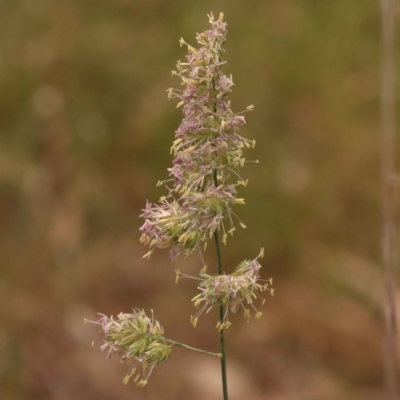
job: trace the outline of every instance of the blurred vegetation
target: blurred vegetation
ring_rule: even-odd
[[[247,203],[238,210],[248,229],[237,233],[223,249],[223,262],[228,273],[243,259],[257,256],[260,246],[265,246],[264,277],[274,276],[276,295],[264,305],[264,319],[246,324],[241,316],[234,317],[232,327],[227,332],[228,376],[232,399],[305,400],[381,399],[381,322],[379,114],[380,72],[380,15],[377,1],[233,0],[95,0],[1,0],[0,5],[0,314],[0,399],[86,399],[220,399],[219,364],[213,359],[177,350],[167,365],[154,372],[146,389],[122,385],[125,368],[89,346],[97,331],[83,325],[83,317],[96,318],[96,312],[115,314],[135,307],[153,309],[171,338],[214,351],[219,347],[214,314],[205,317],[194,330],[188,319],[193,310],[189,300],[198,291],[189,281],[174,285],[174,267],[195,274],[201,264],[195,255],[171,264],[166,251],[155,253],[150,261],[141,259],[146,250],[139,243],[140,211],[147,199],[155,201],[164,191],[154,185],[166,176],[171,162],[169,147],[181,117],[173,102],[167,102],[166,88],[180,84],[169,73],[184,52],[177,43],[181,36],[193,44],[195,33],[208,28],[206,13],[224,11],[229,29],[225,72],[232,73],[235,85],[231,100],[235,111],[255,103],[243,135],[257,140],[257,148],[245,157],[261,160],[259,164],[249,164],[244,173],[250,184],[241,191]],[[216,263],[211,245],[207,251],[210,268]]]

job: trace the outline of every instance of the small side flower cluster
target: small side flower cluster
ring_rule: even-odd
[[[232,234],[235,229],[233,217],[237,218],[241,226],[245,227],[232,210],[233,204],[244,204],[244,199],[237,197],[237,185],[248,185],[240,176],[240,169],[246,162],[242,152],[245,147],[255,147],[255,142],[240,136],[237,132],[245,123],[245,119],[241,114],[246,111],[252,111],[253,105],[240,113],[234,113],[227,98],[233,85],[232,76],[228,77],[220,69],[225,62],[222,58],[227,31],[222,12],[216,21],[211,13],[208,17],[212,28],[196,36],[200,48],[195,48],[181,39],[179,44],[187,46],[188,52],[185,63],[178,61],[176,71],[172,71],[173,75],[181,77],[185,90],[168,89],[168,98],[179,98],[178,107],[183,106],[183,119],[176,133],[171,152],[175,157],[172,168],[168,169],[171,179],[157,183],[167,187],[168,195],[161,198],[159,204],[148,203],[141,216],[145,218],[145,222],[141,228],[142,235],[141,242],[149,247],[149,251],[145,256],[150,257],[155,248],[171,248],[172,260],[183,250],[188,255],[199,243],[212,237],[213,232],[222,228],[225,242],[228,233]],[[228,218],[228,227],[224,225],[224,218]],[[167,186],[167,182],[173,182],[172,188]]]
[[[206,273],[207,266],[200,271],[201,282],[199,286],[201,293],[194,297],[192,301],[196,307],[202,306],[194,317],[191,317],[192,325],[196,326],[199,317],[204,311],[209,312],[214,306],[225,305],[225,314],[222,320],[218,322],[217,327],[220,330],[228,328],[231,324],[228,317],[228,311],[235,313],[239,307],[243,308],[245,317],[249,320],[250,316],[250,311],[244,304],[250,305],[256,311],[255,318],[259,319],[263,315],[255,307],[253,303],[253,299],[261,298],[263,305],[265,301],[258,292],[269,291],[272,296],[274,295],[274,289],[270,287],[272,284],[272,278],[266,281],[259,278],[259,272],[261,266],[257,259],[264,256],[264,249],[261,249],[259,256],[251,261],[245,260],[237,266],[232,274],[226,275],[217,275],[211,276]],[[180,277],[198,279],[182,273],[176,269],[177,282]]]
[[[134,381],[138,386],[143,387],[147,384],[148,379],[155,366],[167,361],[171,353],[174,344],[168,344],[168,340],[163,337],[164,331],[159,322],[154,319],[154,314],[151,318],[147,316],[143,310],[133,310],[133,314],[128,314],[120,313],[117,319],[100,314],[101,318],[96,322],[90,321],[85,321],[100,324],[104,333],[104,343],[101,347],[101,351],[108,350],[107,358],[116,353],[120,358],[121,363],[126,363],[129,367],[128,372],[123,381],[126,385],[131,377],[136,374]]]

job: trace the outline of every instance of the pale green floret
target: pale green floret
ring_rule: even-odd
[[[235,203],[238,204],[243,204],[244,206],[245,202],[245,199],[241,198],[237,198],[236,200],[235,198]]]
[[[196,318],[192,316],[190,317],[191,319],[191,324],[194,326],[192,327],[196,327],[197,325],[198,320],[197,316]]]
[[[216,326],[216,328],[220,331],[224,329],[227,329],[231,326],[231,322],[227,321],[222,322],[222,323],[219,321]]]

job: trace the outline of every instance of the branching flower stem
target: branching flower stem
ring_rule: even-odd
[[[148,334],[140,333],[143,335],[152,339],[157,340],[163,340],[167,342],[172,344],[174,346],[182,347],[187,349],[201,353],[210,355],[218,357],[222,359],[222,354],[220,353],[214,353],[203,350],[189,346],[185,344],[159,336]]]
[[[223,356],[222,353],[214,353],[199,349],[186,345],[182,343],[173,341],[168,339],[164,339],[168,342],[176,346],[181,347],[198,352],[210,355],[219,357],[222,361]]]
[[[203,350],[189,346],[185,344],[168,339],[161,336],[153,335],[141,332],[137,333],[145,336],[154,340],[163,340],[166,342],[170,343],[174,346],[182,347],[190,350],[209,355],[216,356],[222,359],[222,357],[221,353],[214,353]]]
[[[223,396],[224,400],[228,400],[227,376],[226,371],[226,357],[225,348],[224,333],[224,329],[220,329],[220,342],[221,356],[222,354],[221,361],[222,385],[223,385]],[[218,231],[216,229],[214,232],[214,238],[216,247],[218,264],[218,274],[221,275],[223,274],[221,257],[219,241],[218,235]],[[220,314],[220,323],[222,324],[224,321],[224,308],[222,303],[219,308]],[[214,183],[216,187],[218,186],[217,177],[217,172],[218,171],[214,170],[213,176],[214,180]]]

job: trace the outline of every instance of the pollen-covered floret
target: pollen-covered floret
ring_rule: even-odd
[[[234,113],[227,98],[233,86],[233,80],[222,72],[221,67],[226,62],[221,59],[224,52],[223,44],[226,40],[227,29],[222,14],[216,21],[210,13],[211,29],[195,36],[200,47],[196,48],[180,39],[181,46],[187,46],[188,52],[185,62],[178,61],[174,75],[181,77],[184,90],[168,89],[168,98],[175,98],[179,100],[178,107],[182,107],[183,119],[175,134],[175,138],[171,150],[175,158],[169,171],[170,179],[158,183],[161,185],[172,181],[172,187],[167,186],[168,194],[159,205],[148,204],[142,215],[146,220],[141,229],[143,243],[150,246],[148,257],[155,248],[171,247],[171,258],[175,257],[183,250],[186,254],[191,252],[200,242],[208,240],[216,230],[222,229],[224,233],[234,231],[234,217],[239,220],[240,225],[244,226],[232,210],[233,204],[244,204],[244,199],[237,198],[236,186],[248,184],[240,175],[240,169],[247,162],[243,156],[243,148],[254,148],[255,142],[241,136],[237,133],[246,121],[242,113],[253,110],[253,106],[249,106],[243,112]],[[228,225],[225,230],[224,219]]]
[[[222,320],[217,324],[217,328],[221,329],[228,328],[231,324],[228,318],[228,311],[235,313],[240,306],[244,311],[244,315],[248,320],[250,317],[250,310],[246,306],[251,306],[255,311],[255,318],[260,318],[262,313],[257,310],[252,301],[260,297],[263,305],[265,301],[258,292],[269,291],[272,296],[274,295],[274,289],[270,287],[272,284],[272,277],[268,280],[260,279],[259,274],[261,266],[257,259],[265,254],[262,248],[259,256],[255,259],[250,261],[246,260],[241,263],[237,266],[232,274],[228,275],[217,275],[211,276],[206,273],[206,267],[200,272],[201,282],[199,286],[201,293],[196,296],[192,299],[196,307],[201,307],[195,316],[191,317],[192,325],[196,325],[199,317],[204,311],[208,312],[215,306],[225,305],[225,314]],[[179,276],[193,278],[176,270],[178,280]]]
[[[121,362],[129,366],[128,372],[123,381],[126,385],[130,378],[135,376],[134,381],[137,385],[142,387],[146,385],[149,377],[154,367],[168,360],[172,350],[173,344],[169,344],[163,335],[164,331],[159,322],[154,319],[154,316],[148,317],[143,310],[133,310],[132,314],[120,313],[116,319],[100,314],[100,318],[96,323],[101,325],[104,335],[104,344],[100,347],[102,351],[108,350],[107,358],[114,354],[119,356]]]

